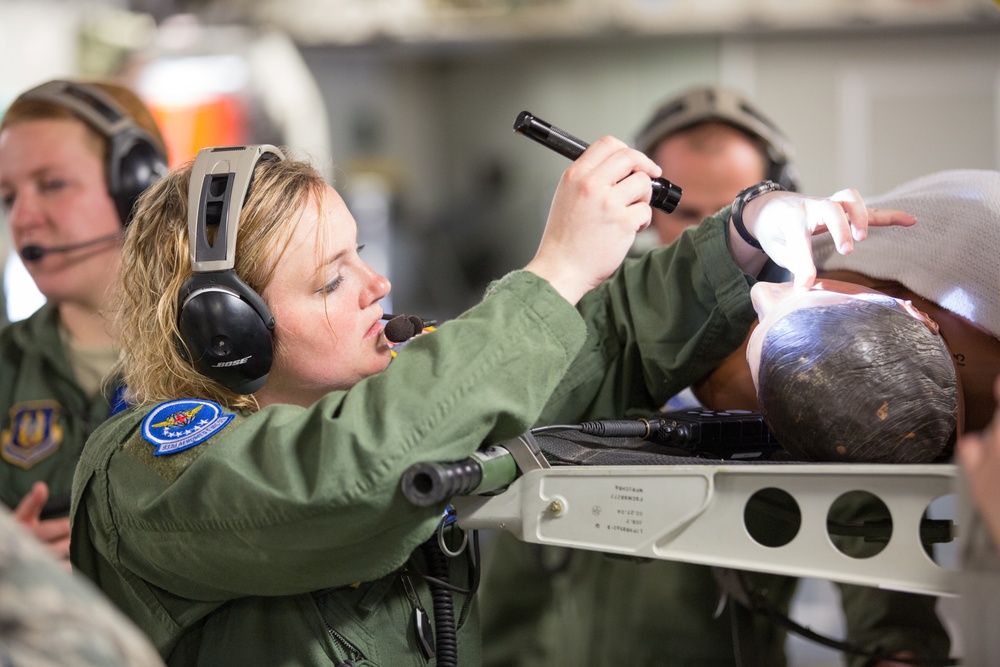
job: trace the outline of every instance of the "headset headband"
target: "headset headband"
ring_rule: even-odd
[[[284,160],[283,152],[271,145],[207,148],[199,151],[191,168],[188,223],[193,274],[180,289],[178,320],[180,354],[190,361],[198,372],[239,394],[253,394],[266,382],[273,358],[272,331],[275,325],[274,318],[261,296],[238,277],[234,268],[239,218],[258,162],[262,160]]]
[[[192,167],[189,190],[189,232],[192,267],[195,273],[233,269],[235,264],[235,253],[240,214],[251,182],[256,164],[269,155],[282,161],[285,156],[277,147],[267,144],[242,146],[208,148],[200,150]],[[209,243],[208,230],[212,226],[218,227],[213,242]]]
[[[80,84],[62,80],[55,80],[44,83],[24,93],[21,98],[47,101],[67,109],[78,116],[107,138],[113,137],[123,132],[138,130],[144,133],[118,103],[115,99],[96,86]]]
[[[127,225],[130,221],[136,201],[142,192],[167,173],[167,158],[164,148],[154,136],[139,125],[114,97],[96,85],[55,79],[40,85],[22,94],[20,99],[45,102],[66,110],[103,137],[106,145],[106,173],[108,190],[113,199],[122,224]]]

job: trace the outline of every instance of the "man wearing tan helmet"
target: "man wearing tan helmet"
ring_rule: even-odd
[[[684,194],[677,208],[670,214],[654,209],[652,224],[663,244],[674,242],[686,227],[700,223],[705,218],[731,204],[736,193],[767,178],[790,190],[798,190],[797,172],[792,162],[793,152],[790,143],[775,125],[749,102],[731,90],[719,87],[705,87],[691,90],[662,104],[638,133],[634,146],[655,160],[664,171],[664,178],[683,187]]]

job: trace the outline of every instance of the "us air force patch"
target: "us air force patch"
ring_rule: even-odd
[[[235,414],[225,412],[219,404],[211,401],[196,399],[180,399],[162,403],[151,411],[142,421],[142,437],[157,448],[153,455],[157,456],[179,452],[202,443],[227,425],[233,418]]]
[[[59,422],[60,404],[48,399],[15,404],[10,410],[10,429],[0,432],[0,455],[8,462],[21,468],[28,469],[55,452],[63,442],[64,432]]]

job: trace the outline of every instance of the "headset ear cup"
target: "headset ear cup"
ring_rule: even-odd
[[[798,175],[797,171],[793,165],[787,162],[781,162],[777,163],[773,163],[771,167],[771,172],[768,177],[768,179],[780,185],[788,191],[795,192],[799,191]]]
[[[268,323],[256,308],[231,287],[214,283],[209,286],[193,284],[189,280],[188,289],[182,291],[182,306],[177,319],[182,351],[186,347],[190,361],[198,372],[239,394],[251,394],[262,387],[269,373],[273,357],[271,333]]]
[[[137,132],[116,138],[109,155],[109,189],[123,225],[128,225],[131,221],[136,201],[143,192],[167,172],[167,165],[165,157],[160,149],[142,134]]]

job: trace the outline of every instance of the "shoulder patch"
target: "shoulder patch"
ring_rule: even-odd
[[[0,432],[0,454],[5,461],[24,469],[29,469],[58,450],[64,438],[64,432],[59,420],[60,404],[51,400],[38,400],[15,404],[10,410],[10,428]]]
[[[227,425],[233,418],[235,414],[225,412],[219,404],[212,401],[197,399],[180,399],[163,403],[156,407],[143,419],[141,430],[143,438],[156,447],[155,455],[159,456],[179,452],[204,442]]]

